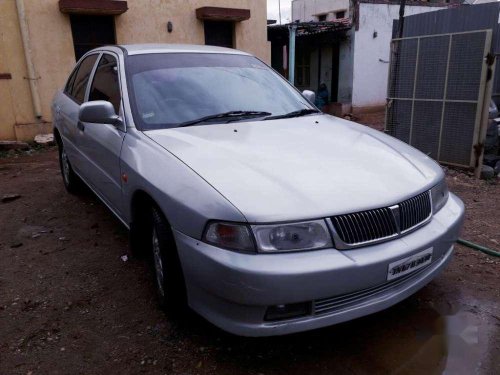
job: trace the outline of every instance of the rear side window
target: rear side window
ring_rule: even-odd
[[[89,101],[102,100],[108,101],[112,103],[115,109],[116,113],[119,113],[121,99],[118,75],[118,67],[116,58],[108,54],[104,54],[98,64],[93,80],[89,96]]]
[[[73,83],[71,80],[67,83],[72,85],[66,93],[73,98],[79,104],[83,103],[86,89],[89,79],[91,73],[98,56],[97,54],[93,54],[88,56],[81,62],[77,71]]]
[[[69,78],[65,87],[64,91],[66,94],[71,95],[71,92],[74,82],[78,69],[78,67],[76,67],[71,74]]]

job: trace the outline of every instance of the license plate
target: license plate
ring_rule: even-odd
[[[425,250],[406,258],[397,261],[389,264],[388,270],[387,281],[392,280],[400,277],[410,273],[424,267],[432,262],[433,248],[430,248]]]

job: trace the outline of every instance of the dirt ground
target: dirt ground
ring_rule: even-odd
[[[378,130],[383,131],[385,126],[385,114],[384,112],[380,112],[376,111],[378,112],[371,112],[357,115],[351,120],[353,121],[361,123],[369,126],[373,128]]]
[[[0,205],[0,374],[256,374],[439,374],[445,371],[451,374],[500,374],[500,259],[460,246],[451,264],[441,275],[415,295],[388,310],[350,322],[319,330],[282,337],[259,339],[240,338],[222,332],[194,314],[183,319],[166,316],[157,307],[151,274],[147,262],[130,257],[126,230],[91,193],[73,196],[66,193],[60,177],[55,149],[11,155],[0,158],[0,197],[9,194],[21,194],[20,198]],[[467,217],[462,237],[500,251],[500,184],[476,180],[457,171],[447,171],[450,189],[463,199],[467,207]],[[120,259],[124,254],[129,256],[127,261]]]

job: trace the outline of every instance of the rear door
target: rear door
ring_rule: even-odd
[[[126,133],[124,124],[117,126],[110,124],[82,123],[81,128],[79,145],[84,157],[83,172],[87,181],[108,205],[118,214],[122,212],[121,178],[120,167],[120,154],[123,141]],[[117,114],[124,118],[122,111],[122,102],[119,75],[119,69],[118,58],[115,54],[106,52],[101,55],[90,85],[88,96],[88,101],[104,100],[112,103]]]
[[[98,58],[99,54],[91,54],[84,58],[77,66],[74,70],[69,79],[64,90],[64,95],[61,95],[54,106],[54,115],[68,156],[73,169],[80,175],[82,175],[82,171],[83,155],[78,145],[79,132],[78,125],[78,119],[80,106],[84,101],[89,80],[95,64]]]

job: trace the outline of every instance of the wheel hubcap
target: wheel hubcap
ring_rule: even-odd
[[[66,184],[69,184],[69,178],[70,170],[69,161],[66,153],[64,148],[61,153],[61,160],[62,172],[64,180]]]
[[[163,284],[164,276],[163,265],[160,246],[157,234],[156,229],[153,229],[152,240],[153,254],[155,270],[158,289],[161,295],[164,296],[164,291]]]

